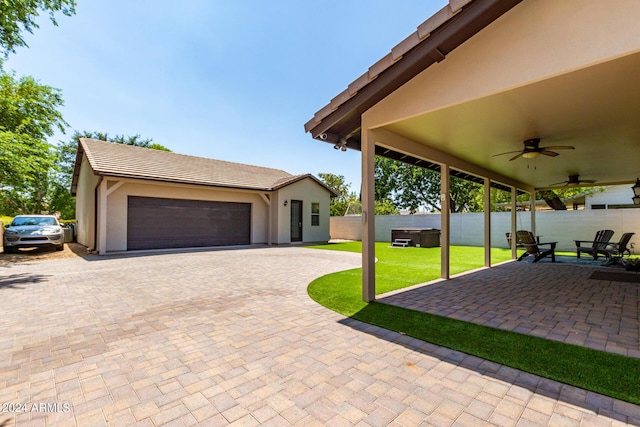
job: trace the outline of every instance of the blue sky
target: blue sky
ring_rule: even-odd
[[[358,151],[336,152],[331,145],[317,142],[304,132],[304,124],[321,108],[413,31],[421,23],[446,4],[448,0],[374,0],[330,1],[190,0],[177,1],[159,0],[78,0],[75,17],[58,17],[59,27],[54,27],[44,16],[39,20],[40,28],[25,37],[29,47],[18,49],[5,64],[5,69],[16,71],[18,75],[32,75],[42,83],[61,89],[65,100],[63,114],[70,127],[66,135],[57,135],[49,141],[67,140],[74,130],[97,131],[150,138],[175,152],[282,169],[295,174],[329,172],[344,175],[354,191],[360,191],[360,160]]]

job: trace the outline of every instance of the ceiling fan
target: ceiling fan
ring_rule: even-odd
[[[568,181],[559,182],[559,183],[550,184],[550,186],[565,186],[574,187],[579,185],[585,183],[591,184],[597,182],[594,180],[580,180],[578,174],[568,175]]]
[[[522,157],[529,159],[535,158],[541,154],[552,157],[558,156],[560,154],[550,150],[559,150],[576,149],[572,146],[557,146],[541,147],[539,146],[540,138],[532,138],[532,139],[523,140],[524,148],[522,151],[513,151],[497,154],[492,157],[508,154],[519,153],[510,159],[508,160],[512,161]]]

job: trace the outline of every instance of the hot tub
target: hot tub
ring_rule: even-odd
[[[397,239],[410,239],[410,246],[431,247],[440,247],[440,230],[432,228],[395,228],[391,230],[391,240],[392,242]]]

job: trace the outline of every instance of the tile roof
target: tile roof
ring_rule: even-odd
[[[84,153],[96,175],[150,180],[210,186],[268,191],[277,189],[303,178],[310,177],[324,186],[318,179],[309,174],[303,175],[294,175],[282,170],[187,155],[84,138],[80,138],[72,186],[72,194],[75,194],[80,164]]]

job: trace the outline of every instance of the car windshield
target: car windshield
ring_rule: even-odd
[[[14,226],[39,225],[57,225],[56,219],[52,217],[37,217],[17,217],[12,221],[11,225]]]

